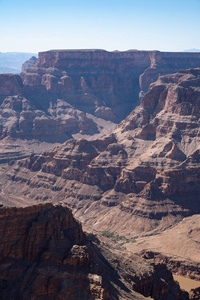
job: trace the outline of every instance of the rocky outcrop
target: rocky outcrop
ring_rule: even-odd
[[[38,59],[34,56],[31,57],[31,58],[23,63],[21,72],[25,72],[28,68],[32,67],[37,60]]]
[[[144,250],[140,252],[141,257],[142,257],[151,261],[155,264],[166,264],[168,269],[173,273],[176,274],[193,279],[200,281],[199,268],[199,264],[188,260],[184,260],[183,258],[179,257],[172,257],[161,254],[163,253],[148,251],[149,250]]]
[[[49,110],[51,114],[45,112],[36,108],[31,102],[22,96],[7,96],[0,106],[0,137],[1,139],[7,136],[18,138],[18,137],[25,138],[35,138],[43,140],[58,142],[68,140],[72,132],[80,132],[89,134],[98,132],[97,126],[93,120],[87,117],[85,113],[77,110],[73,110],[70,105],[58,100],[56,104]]]
[[[161,75],[174,73],[181,69],[195,68],[200,66],[198,60],[199,56],[196,52],[196,56],[192,56],[192,52],[191,54],[190,52],[188,56],[186,53],[175,53],[155,51],[151,53],[151,64],[144,72],[140,77],[140,87],[142,91],[147,92],[150,84],[156,81]]]
[[[176,71],[181,68],[199,66],[200,62],[200,53],[167,53],[156,51],[139,51],[109,52],[102,50],[69,50],[40,52],[38,60],[33,57],[23,65],[21,76],[6,74],[0,76],[0,100],[2,120],[0,126],[1,139],[7,136],[11,137],[15,136],[28,139],[43,139],[47,142],[51,143],[55,142],[62,143],[71,137],[91,139],[92,136],[99,137],[111,131],[117,123],[127,116],[139,102],[139,92],[142,96],[147,90],[150,83],[155,81],[160,74]],[[21,102],[20,98],[29,103],[30,111],[21,106],[20,110],[16,111],[15,106],[10,110],[4,102]],[[149,130],[153,135],[154,129],[152,125],[139,133],[141,137],[147,135]],[[126,187],[127,183],[122,185]]]
[[[95,229],[106,228],[123,233],[136,235],[155,233],[178,222],[184,217],[199,212],[199,137],[199,125],[200,73],[199,69],[192,69],[171,75],[161,76],[157,82],[151,86],[141,103],[118,127],[111,135],[105,138],[92,141],[84,140],[72,140],[68,141],[53,151],[45,154],[32,156],[26,160],[21,162],[4,176],[6,189],[9,194],[15,185],[20,194],[32,199],[49,199],[63,203],[67,203],[73,207],[75,213],[82,221],[94,226]],[[6,183],[8,178],[12,179],[9,184]],[[116,215],[121,215],[120,222]],[[86,209],[89,214],[89,218],[85,213]],[[123,221],[124,217],[127,221],[125,225]],[[19,185],[23,185],[22,192]],[[99,201],[97,206],[94,201]]]
[[[147,297],[151,296],[154,300],[168,299],[181,300],[188,299],[188,294],[181,291],[178,285],[174,282],[171,274],[164,265],[158,265],[154,267],[137,256],[132,255],[109,250],[107,246],[102,244],[91,234],[86,237],[82,230],[81,226],[73,217],[71,212],[68,208],[59,206],[54,207],[50,204],[42,205],[25,208],[0,208],[0,234],[1,238],[0,253],[0,285],[1,299],[33,299],[44,298],[53,299],[57,298],[62,299],[139,299],[147,299],[140,294],[142,294]]]
[[[7,137],[25,139],[27,140],[27,149],[29,146],[29,139],[38,140],[42,142],[46,141],[47,150],[56,146],[56,143],[62,143],[73,136],[75,137],[77,134],[86,138],[90,138],[94,135],[100,136],[111,131],[111,129],[115,127],[114,123],[101,119],[101,111],[97,112],[97,117],[93,116],[75,108],[67,102],[62,99],[56,99],[46,90],[44,86],[24,86],[21,78],[19,75],[7,74],[2,74],[0,77],[0,138],[1,140]],[[107,109],[106,109],[108,117],[111,112]],[[13,156],[20,158],[17,153]],[[5,150],[0,148],[2,153]],[[33,149],[34,152],[38,150]]]
[[[6,97],[12,95],[18,95],[22,94],[23,87],[23,83],[21,78],[19,75],[9,74],[0,74],[0,101],[2,100]]]
[[[138,104],[139,94],[141,90],[146,92],[151,82],[156,81],[159,75],[171,73],[183,68],[196,67],[200,65],[200,53],[168,53],[156,51],[141,51],[109,52],[102,50],[55,50],[39,53],[38,61],[30,68],[21,74],[24,84],[30,86],[43,85],[53,98],[60,98],[68,102],[72,105],[107,120],[117,121],[121,120]]]

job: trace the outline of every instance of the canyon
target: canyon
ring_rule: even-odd
[[[61,206],[54,206],[51,204],[32,206],[25,208],[5,208],[0,210],[0,233],[1,237],[0,256],[0,289],[1,299],[72,299],[76,300],[81,299],[89,300],[100,299],[148,299],[166,299],[189,299],[187,293],[180,290],[179,285],[174,281],[171,273],[166,269],[165,265],[159,264],[153,266],[136,255],[131,255],[123,257],[123,252],[121,253],[109,249],[93,236],[87,235],[83,232],[80,224],[74,219],[70,210]]]
[[[165,264],[171,272],[199,280],[200,255],[199,251],[200,209],[199,203],[200,173],[199,159],[200,71],[200,53],[164,53],[157,51],[143,51],[109,52],[102,50],[77,50],[55,51],[39,53],[38,61],[25,63],[22,75],[0,74],[0,130],[1,134],[0,159],[0,197],[2,217],[5,212],[14,215],[20,213],[15,222],[25,213],[39,217],[41,205],[30,208],[3,208],[7,206],[23,207],[44,203],[48,211],[65,210],[65,214],[71,209],[75,217],[80,221],[94,243],[107,259],[113,255],[117,256],[109,261],[113,269],[123,271],[122,263],[134,265],[140,270],[140,264],[155,266],[153,272],[141,270],[139,277],[145,280],[132,290],[127,275],[119,275],[126,287],[118,290],[121,283],[114,282],[115,298],[108,296],[109,287],[91,282],[103,271],[88,268],[91,279],[82,277],[87,286],[95,285],[94,290],[86,289],[92,299],[144,299],[133,293],[137,292],[154,299],[197,299],[198,289],[189,295],[179,291],[168,273],[172,285],[177,291],[170,296],[166,293],[157,295],[141,291],[141,286],[153,286],[148,282],[154,271],[165,274]],[[26,253],[21,249],[30,245],[16,242],[8,250],[8,260],[12,265],[18,266],[19,261],[32,270],[34,259],[39,260],[37,255],[28,259],[28,265],[24,262],[28,257],[9,257],[10,253]],[[63,258],[52,258],[52,252],[63,252],[52,245],[56,242],[53,238],[50,254],[45,252],[41,258],[41,269],[45,266],[46,255],[53,266],[60,265]],[[115,243],[110,243],[100,235],[104,231],[125,237],[128,242],[123,245],[127,250]],[[52,279],[57,287],[64,284],[61,274],[56,274],[60,280]],[[11,283],[8,277],[2,281],[7,294]],[[78,254],[85,256],[85,249],[74,246]],[[85,237],[74,243],[85,247]],[[4,274],[8,273],[7,263],[3,261]],[[59,205],[59,209],[52,206],[46,202]],[[49,282],[49,273],[43,280]],[[36,280],[38,288],[41,291],[41,284]],[[107,254],[111,246],[113,254]],[[118,262],[112,266],[111,260]],[[31,287],[25,293],[31,293]],[[121,257],[130,260],[125,262]],[[43,293],[49,293],[47,288]],[[14,280],[19,283],[17,276]],[[119,297],[120,292],[124,297]],[[131,273],[137,272],[131,269]]]
[[[73,208],[75,215],[87,224],[94,225],[95,229],[109,227],[114,231],[118,230],[123,234],[131,231],[132,235],[151,234],[163,230],[180,221],[185,217],[199,213],[199,121],[199,111],[200,89],[198,85],[200,81],[200,69],[192,69],[171,75],[161,76],[150,88],[137,108],[123,121],[119,125],[111,134],[95,140],[77,139],[71,139],[51,151],[40,154],[32,154],[29,158],[21,160],[11,166],[3,166],[1,181],[5,180],[4,189],[7,194],[16,185],[16,191],[20,189],[20,195],[32,201],[37,201],[39,192],[41,201],[45,199],[69,205]],[[118,219],[119,214],[121,220],[126,219],[126,223],[122,225]],[[107,222],[106,217],[113,222]],[[83,213],[87,208],[87,214]]]
[[[139,104],[139,100],[148,89],[149,85],[161,75],[175,72],[179,70],[200,65],[200,53],[168,53],[156,51],[141,51],[109,52],[102,50],[55,50],[39,53],[38,60],[32,58],[24,64],[22,68],[23,72],[19,75],[4,74],[0,75],[1,132],[0,130],[1,139],[8,136],[29,139],[45,139],[52,143],[56,141],[61,142],[73,137],[84,137],[89,138],[104,134],[109,127],[111,132],[115,124],[121,121]]]

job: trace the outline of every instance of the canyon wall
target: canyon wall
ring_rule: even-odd
[[[161,76],[157,82],[152,85],[139,106],[123,121],[113,133],[106,137],[92,141],[84,140],[69,140],[59,147],[55,148],[52,152],[47,152],[41,155],[33,155],[26,160],[20,162],[3,176],[7,192],[11,191],[14,187],[32,201],[39,198],[41,202],[48,199],[62,203],[66,203],[73,208],[75,213],[82,221],[94,226],[96,229],[109,227],[113,231],[135,235],[160,231],[188,216],[199,212],[199,192],[200,188],[199,175],[199,131],[200,69],[191,69],[171,75]],[[90,218],[85,214],[85,210],[90,213]],[[128,216],[125,225],[122,219]],[[23,185],[22,192],[18,186]],[[95,204],[97,200],[99,204]]]
[[[0,253],[0,291],[1,299],[11,299],[15,300],[20,299],[47,299],[51,300],[55,299],[72,299],[76,300],[81,299],[89,300],[124,299],[136,299],[140,300],[147,299],[144,296],[158,300],[164,299],[179,300],[188,300],[188,294],[180,290],[178,284],[174,282],[171,273],[166,269],[165,265],[160,264],[153,266],[138,256],[130,255],[110,250],[103,245],[92,235],[86,236],[83,232],[81,226],[73,217],[71,212],[68,208],[49,204],[34,206],[23,208],[0,208],[0,234],[1,238]]]
[[[36,85],[40,84],[45,85],[47,90],[56,96],[64,99],[71,104],[82,107],[84,111],[91,112],[96,116],[117,121],[122,120],[138,103],[140,91],[147,92],[150,83],[156,81],[159,75],[171,73],[175,72],[181,69],[200,66],[200,53],[171,53],[155,51],[141,51],[109,52],[102,50],[53,50],[55,51],[40,52],[38,60],[33,67],[28,69],[27,72],[21,74],[25,85]],[[106,108],[111,108],[112,113],[106,115]]]
[[[180,69],[200,66],[200,53],[171,53],[155,51],[141,51],[109,52],[102,50],[55,50],[39,53],[39,60],[31,59],[24,64],[22,75],[0,74],[0,138],[11,137],[44,140],[50,143],[61,143],[70,138],[83,138],[90,139],[94,136],[99,137],[113,130],[115,125],[123,119],[136,107],[151,83],[157,80],[159,75],[174,72]]]

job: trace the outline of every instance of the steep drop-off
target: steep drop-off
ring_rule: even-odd
[[[158,232],[178,222],[184,217],[196,213],[200,213],[199,208],[199,112],[200,90],[200,69],[195,69],[180,72],[173,75],[162,76],[156,83],[152,85],[139,106],[126,118],[110,136],[93,141],[81,140],[71,140],[56,148],[51,152],[40,155],[33,155],[28,159],[17,163],[6,175],[2,174],[2,189],[6,192],[14,191],[16,195],[25,196],[31,203],[33,200],[42,201],[50,199],[54,202],[66,203],[72,207],[77,217],[87,224],[91,225],[96,229],[109,229],[123,233],[137,235]]]
[[[57,143],[62,143],[70,138],[84,138],[89,140],[98,138],[114,130],[116,124],[130,113],[148,89],[150,83],[154,82],[160,74],[164,74],[176,71],[182,68],[195,67],[200,66],[200,53],[168,53],[156,51],[141,51],[109,52],[102,50],[56,50],[39,53],[37,62],[34,57],[23,65],[21,76],[8,74],[0,75],[0,137],[4,144],[0,149],[1,157],[0,162],[7,161],[6,152],[13,161],[26,156],[33,152],[38,153],[54,148]],[[16,143],[17,149],[11,146]],[[5,147],[8,139],[9,146]],[[27,146],[28,152],[24,151]]]
[[[102,50],[55,50],[53,51],[41,52],[36,63],[24,73],[21,74],[24,84],[30,86],[34,86],[38,85],[45,86],[52,99],[56,99],[60,98],[68,102],[75,107],[84,111],[89,112],[100,118],[116,121],[122,120],[138,104],[139,92],[147,92],[150,83],[156,81],[159,75],[171,73],[186,68],[200,66],[200,53],[170,53],[155,51],[141,51],[109,52]]]
[[[0,81],[1,129],[0,133],[1,137],[13,135],[28,138],[48,139],[52,141],[56,139],[61,143],[72,135],[79,133],[90,136],[101,132],[112,124],[105,121],[118,122],[125,118],[139,102],[139,94],[147,91],[150,83],[156,81],[159,75],[173,72],[184,68],[200,66],[200,53],[168,53],[156,51],[141,51],[109,52],[102,50],[55,50],[39,53],[39,58],[32,67],[35,58],[25,63],[21,75],[0,75]]]
[[[96,238],[90,235],[87,237],[83,232],[80,224],[74,219],[70,210],[60,206],[55,207],[50,204],[42,205],[25,208],[0,208],[0,234],[1,238],[0,253],[0,296],[2,300],[7,299],[19,300],[28,299],[69,299],[73,300],[84,299],[86,300],[103,299],[148,299],[140,295],[149,296],[156,300],[188,300],[188,294],[181,291],[178,285],[174,282],[171,274],[162,263],[154,266],[137,256],[113,250],[112,252],[104,245],[99,242]]]

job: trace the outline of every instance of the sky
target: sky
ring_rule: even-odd
[[[104,49],[110,51],[118,50],[123,51],[131,49],[146,50],[175,51],[182,51],[194,48],[200,49],[200,0],[151,0],[59,0],[0,0],[0,52],[28,52],[35,53],[55,49]]]

